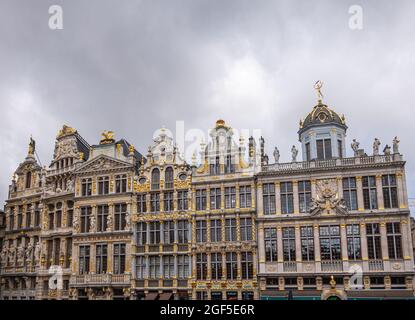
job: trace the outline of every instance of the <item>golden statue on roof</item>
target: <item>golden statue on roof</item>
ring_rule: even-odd
[[[323,87],[323,82],[320,80],[319,80],[314,84],[314,88],[317,92],[318,100],[321,101],[322,101],[323,96],[324,97],[321,91],[322,85]]]
[[[101,134],[102,138],[100,142],[100,144],[106,144],[113,143],[115,141],[114,136],[114,132],[112,131],[103,131]]]
[[[66,125],[63,125],[62,129],[58,131],[57,138],[60,138],[64,136],[76,133],[76,131],[75,129],[70,127]]]

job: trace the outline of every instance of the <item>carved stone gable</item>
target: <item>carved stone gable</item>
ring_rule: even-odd
[[[94,171],[98,171],[114,169],[130,168],[133,165],[126,162],[110,158],[106,156],[102,155],[103,156],[98,156],[98,157],[87,162],[77,170],[77,173],[87,172]]]

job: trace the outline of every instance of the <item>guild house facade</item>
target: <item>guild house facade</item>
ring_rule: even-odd
[[[182,299],[237,300],[262,299],[413,299],[414,256],[405,172],[405,161],[399,151],[399,141],[396,136],[390,145],[381,146],[379,139],[375,139],[369,152],[361,148],[358,140],[346,141],[347,126],[345,118],[323,103],[318,84],[319,101],[300,123],[298,133],[300,147],[292,146],[290,163],[280,163],[280,150],[275,147],[271,162],[265,151],[265,140],[250,137],[246,144],[243,137],[236,139],[232,128],[220,119],[210,131],[209,141],[200,145],[200,163],[195,155],[189,165],[165,128],[158,130],[144,157],[125,139],[116,140],[113,131],[104,131],[99,142],[90,146],[74,128],[63,126],[56,137],[54,154],[49,166],[42,166],[37,157],[35,142],[31,137],[27,156],[14,172],[4,210],[0,215],[0,299],[90,299],[132,299],[159,300]],[[350,142],[352,155],[346,154]]]

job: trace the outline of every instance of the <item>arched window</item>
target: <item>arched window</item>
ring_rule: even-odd
[[[31,173],[30,171],[26,173],[26,188],[30,188],[31,186],[31,181],[32,175],[31,177]]]
[[[174,184],[173,169],[172,167],[167,167],[165,171],[165,188],[170,189],[172,189]]]
[[[154,190],[160,189],[160,171],[158,168],[154,168],[151,175],[151,189]]]

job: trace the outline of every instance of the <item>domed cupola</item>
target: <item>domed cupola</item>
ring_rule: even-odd
[[[322,83],[321,81],[317,81],[314,87],[317,91],[318,97],[318,103],[314,106],[312,111],[306,116],[305,120],[300,120],[300,127],[298,132],[300,142],[302,143],[303,159],[305,161],[316,160],[322,160],[345,157],[345,139],[347,128],[344,115],[341,116],[331,109],[325,104],[323,104],[322,99],[323,96],[321,92]]]

